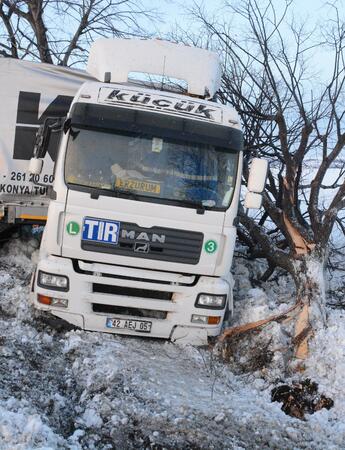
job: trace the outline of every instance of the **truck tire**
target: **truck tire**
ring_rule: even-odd
[[[13,233],[17,230],[18,226],[14,224],[2,223],[0,223],[0,242],[3,242],[9,240]]]

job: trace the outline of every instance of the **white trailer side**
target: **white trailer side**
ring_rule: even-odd
[[[59,136],[55,137],[45,159],[42,174],[39,176],[29,175],[28,170],[29,161],[32,156],[35,136],[39,127],[47,117],[56,117],[66,115],[73,98],[83,82],[92,79],[86,73],[78,70],[38,63],[17,60],[10,58],[0,58],[0,208],[0,219],[2,223],[40,222],[46,220],[47,208],[49,200],[46,187],[32,182],[48,185],[52,184],[54,164]]]

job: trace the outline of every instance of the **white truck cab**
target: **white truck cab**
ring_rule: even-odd
[[[243,139],[238,116],[233,109],[210,100],[220,86],[220,65],[217,55],[208,51],[157,40],[152,41],[115,39],[97,41],[91,50],[88,72],[98,80],[85,82],[73,100],[64,125],[54,172],[55,176],[37,268],[34,276],[32,294],[34,305],[86,330],[164,338],[183,343],[206,344],[209,337],[220,333],[225,313],[233,310],[231,265],[236,235],[235,225],[241,185]],[[173,88],[155,84],[134,85],[128,81],[130,73],[134,71],[185,80],[188,86],[185,93],[175,92]],[[38,145],[31,166],[32,173],[40,173],[44,147]]]

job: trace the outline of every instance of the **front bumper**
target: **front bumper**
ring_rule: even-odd
[[[195,343],[202,340],[207,341],[208,336],[217,336],[220,332],[225,311],[228,306],[229,300],[223,310],[195,307],[195,302],[199,293],[205,293],[231,296],[231,287],[225,279],[203,276],[198,277],[97,263],[91,263],[60,257],[50,256],[39,262],[36,273],[40,270],[50,273],[67,276],[69,280],[69,292],[64,292],[43,288],[37,285],[37,275],[33,282],[32,297],[34,305],[37,309],[45,310],[83,329],[87,330],[139,336],[156,337]],[[150,334],[128,329],[106,328],[106,318],[113,318],[133,320],[143,320],[153,322]],[[37,301],[37,294],[53,297],[68,299],[68,308],[45,306]],[[203,325],[190,323],[193,314],[209,316],[220,316],[220,322],[216,325]],[[134,313],[120,314],[111,310],[116,309],[126,308]],[[153,316],[142,317],[137,310],[144,310]],[[140,297],[140,292],[145,293],[144,297]],[[126,296],[126,288],[130,294]],[[121,291],[121,295],[113,293]],[[159,315],[165,318],[155,318]],[[103,310],[107,312],[94,312]]]

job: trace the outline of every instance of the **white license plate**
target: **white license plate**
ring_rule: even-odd
[[[135,320],[121,319],[111,318],[107,318],[106,323],[106,327],[109,328],[125,329],[132,330],[138,332],[149,333],[151,332],[152,322],[146,321]]]

